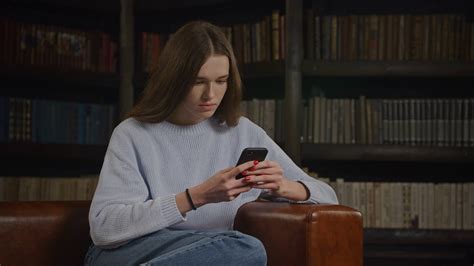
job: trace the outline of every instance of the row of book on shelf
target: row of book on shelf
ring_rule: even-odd
[[[305,10],[304,23],[304,58],[315,60],[421,60],[429,61],[438,60],[448,61],[474,60],[474,24],[467,21],[463,14],[439,14],[425,15],[401,14],[379,15],[356,15],[342,16],[318,14],[315,10]],[[52,25],[35,24],[22,22],[3,16],[0,20],[0,64],[19,64],[62,67],[80,70],[103,72],[117,72],[117,42],[113,40],[110,34],[99,31],[88,31]],[[242,63],[280,60],[285,58],[285,15],[280,14],[280,10],[273,10],[272,13],[255,22],[223,26],[222,29],[233,46],[237,60]],[[143,70],[149,72],[170,34],[143,32],[140,37]]]
[[[283,100],[279,99],[253,99],[249,100],[241,101],[240,108],[242,115],[248,118],[261,127],[266,131],[267,135],[276,141],[279,142],[283,141],[283,132],[282,123],[284,118],[283,109]]]
[[[114,105],[66,102],[46,100],[9,97],[11,98],[0,97],[0,141],[17,142],[51,143],[74,144],[106,144],[115,125],[115,109]]]
[[[163,48],[169,38],[169,34],[160,33],[142,32],[141,37],[140,44],[142,48],[141,51],[141,66],[143,71],[148,73],[152,71],[154,65],[158,60],[159,55],[160,55]]]
[[[310,9],[305,11],[304,22],[304,57],[311,60],[339,60],[350,61],[354,60],[405,61],[474,61],[474,24],[467,21],[465,16],[460,14],[433,14],[415,15],[411,14],[369,15],[351,15],[347,16],[321,15]],[[222,26],[223,30],[233,46],[237,60],[242,63],[280,60],[285,58],[285,15],[281,15],[278,10],[273,10],[272,15],[264,16],[259,22]],[[159,55],[160,47],[167,39],[169,35],[154,33],[144,33],[142,37],[144,69],[149,71],[150,66]]]
[[[304,109],[304,138],[307,142],[320,143],[331,143],[348,144],[352,143],[369,144],[399,144],[445,146],[474,146],[474,98],[447,98],[443,99],[425,98],[381,99],[371,99],[361,96],[357,99],[333,99],[317,96],[309,98]]]
[[[333,179],[318,177],[317,173],[309,172],[310,175],[329,184],[336,191],[340,204],[352,207],[360,211],[363,216],[363,226],[369,228],[395,228],[418,229],[444,229],[469,230],[474,229],[474,183],[464,182],[455,183],[411,182],[348,182],[342,178]]]
[[[436,98],[375,99],[371,99],[361,96],[357,99],[328,98],[321,96],[315,96],[305,100],[303,109],[302,142],[340,144],[396,144],[442,146],[457,146],[461,147],[474,146],[474,98],[448,98],[442,99]],[[275,99],[254,99],[241,102],[242,114],[262,127],[268,135],[277,141],[282,141],[282,130],[284,115],[283,100]]]
[[[31,176],[9,177],[0,177],[0,201],[31,201],[76,200],[91,200],[95,191],[98,180],[98,175],[86,175],[88,176],[68,177],[41,177]]]
[[[467,21],[465,16],[460,14],[422,14],[356,15],[346,15],[342,16],[318,14],[315,10],[309,9],[304,11],[304,27],[303,31],[304,47],[304,58],[311,60],[370,60],[405,61],[409,60],[420,61],[431,61],[436,60],[449,61],[474,60],[474,24]],[[271,15],[265,16],[259,22],[233,25],[223,29],[234,48],[235,54],[239,61],[245,63],[280,60],[285,58],[285,15],[280,14],[279,10],[273,10]]]
[[[285,47],[284,26],[285,16],[280,14],[279,10],[273,10],[271,15],[264,16],[262,20],[256,23],[242,23],[229,26],[220,26],[229,41],[232,44],[235,56],[239,63],[247,63],[263,61],[272,61],[284,59]],[[153,66],[153,64],[159,56],[162,49],[166,42],[171,36],[167,33],[160,33],[144,32],[141,37],[142,57],[142,67],[145,72],[149,72]]]
[[[361,96],[357,99],[331,99],[316,95],[306,100],[303,110],[302,142],[341,144],[399,144],[467,147],[474,146],[474,99],[414,99],[371,99]],[[43,143],[106,144],[115,124],[115,109],[113,105],[65,102],[11,97],[11,98],[0,97],[0,141],[21,141]],[[283,99],[253,99],[241,102],[242,114],[261,126],[271,138],[278,142],[283,141],[283,122],[284,116]]]
[[[312,60],[371,60],[404,61],[408,60],[419,61],[432,61],[436,60],[449,61],[457,61],[474,60],[474,24],[466,19],[466,15],[458,14],[381,14],[359,15],[331,15],[319,14],[317,10],[305,10],[304,23],[304,48],[305,58]]]
[[[91,31],[75,29],[61,26],[28,23],[19,21],[6,17],[0,17],[0,64],[5,65],[31,65],[45,67],[61,68],[95,72],[115,73],[117,71],[118,49],[117,41],[113,40],[110,34],[97,30]]]

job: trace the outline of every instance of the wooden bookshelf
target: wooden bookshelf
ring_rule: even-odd
[[[121,78],[116,66],[116,53],[118,46],[118,40],[120,1],[106,1],[99,3],[91,1],[78,1],[60,2],[53,0],[38,1],[28,0],[7,0],[2,7],[2,37],[0,75],[2,82],[2,123],[3,137],[0,143],[0,159],[2,163],[2,176],[76,176],[86,173],[97,174],[103,161],[107,145],[53,144],[30,143],[21,141],[36,139],[24,137],[36,130],[51,135],[52,130],[58,130],[67,124],[59,125],[59,120],[66,121],[86,119],[87,114],[79,114],[80,108],[94,106],[95,119],[105,121],[105,105],[110,118],[115,120],[115,111],[119,108],[118,97]],[[23,131],[23,137],[19,139],[8,137],[10,125],[16,132]],[[39,129],[39,122],[48,119],[54,122]],[[64,134],[79,134],[71,131],[77,128],[62,129]],[[106,139],[108,132],[100,137]],[[50,41],[45,41],[46,32]],[[112,126],[114,121],[106,124]],[[20,129],[19,120],[23,123]],[[72,106],[79,108],[71,110]],[[45,107],[51,107],[48,112]]]
[[[200,18],[229,25],[237,23],[253,23],[257,17],[252,13],[265,13],[275,6],[292,3],[293,7],[285,10],[288,25],[285,30],[287,50],[287,61],[257,62],[239,66],[244,80],[261,79],[267,81],[284,79],[288,104],[285,111],[292,114],[291,119],[286,119],[287,134],[283,141],[305,161],[317,161],[314,168],[324,176],[324,171],[334,173],[334,177],[344,174],[356,178],[367,175],[377,177],[376,181],[392,181],[394,175],[399,180],[397,168],[409,175],[406,180],[421,182],[464,182],[472,177],[471,166],[474,162],[474,147],[440,147],[397,145],[327,144],[299,143],[300,134],[298,127],[291,123],[302,120],[299,110],[303,91],[302,78],[316,78],[318,82],[327,78],[336,80],[342,77],[367,79],[368,83],[383,79],[384,86],[379,86],[376,96],[411,97],[411,93],[397,91],[385,87],[385,78],[393,78],[390,83],[412,78],[418,82],[407,89],[420,88],[417,96],[428,97],[434,92],[418,85],[429,79],[438,82],[437,78],[444,78],[448,83],[462,80],[469,84],[474,76],[474,66],[473,62],[415,61],[322,61],[301,60],[299,49],[305,27],[301,12],[310,5],[318,5],[315,10],[324,15],[353,14],[357,15],[378,14],[445,13],[472,10],[472,4],[465,6],[466,1],[452,1],[435,3],[427,0],[377,1],[280,1],[276,4],[266,0],[256,5],[252,1],[206,0],[198,1],[165,2],[161,1],[135,1],[136,37],[142,31],[156,31],[163,28],[171,30],[187,20]],[[458,262],[466,260],[466,247],[470,248],[473,259],[474,230],[375,229],[369,228],[364,230],[364,237],[366,265],[436,265],[428,263],[419,263],[418,259],[440,260],[439,265],[473,265]],[[7,175],[76,175],[83,172],[99,172],[106,149],[104,145],[45,144],[19,143],[0,143],[0,156],[7,169],[2,172]],[[103,28],[116,33],[118,22],[117,17],[120,12],[120,2],[107,0],[98,4],[90,0],[60,3],[56,0],[35,1],[31,0],[8,0],[9,10],[22,10],[22,16],[27,17],[38,9],[47,10],[66,11],[48,20],[50,25],[65,20],[65,16],[74,15],[79,18],[69,22],[69,26],[92,29]],[[115,94],[120,84],[119,74],[81,72],[64,69],[49,69],[42,67],[0,67],[0,77],[13,81],[29,79],[31,83],[39,81],[59,86],[69,84],[89,90],[113,89]],[[448,97],[472,96],[468,85],[458,89],[455,84],[447,89],[440,85]],[[147,78],[147,73],[134,73],[134,86],[144,88]],[[344,87],[340,97],[354,98],[364,93]],[[463,179],[450,180],[452,176],[458,174],[459,167],[465,172]],[[289,155],[299,164],[301,159],[293,152]],[[107,18],[92,19],[96,14],[111,16]],[[413,263],[403,264],[399,261],[406,259]],[[91,22],[83,22],[84,16],[90,18]],[[265,10],[258,10],[261,6],[267,6]],[[252,11],[247,7],[256,7]],[[139,59],[141,53],[134,56]]]
[[[474,163],[474,147],[439,147],[421,146],[373,144],[369,145],[361,144],[320,144],[304,143],[301,148],[302,152],[302,159],[308,160],[343,161],[352,161],[397,162],[420,162],[443,163]]]

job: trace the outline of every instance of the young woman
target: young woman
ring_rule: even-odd
[[[262,191],[277,197],[297,202],[324,203],[337,203],[336,195],[329,186],[308,176],[298,167],[262,129],[244,117],[240,117],[238,108],[241,97],[241,80],[231,46],[219,28],[206,22],[191,22],[179,29],[168,42],[161,55],[140,101],[133,109],[128,118],[115,128],[109,144],[90,211],[89,218],[93,243],[84,262],[89,265],[266,265],[266,254],[263,246],[259,240],[232,230],[235,214],[240,206],[258,198]],[[245,147],[264,147],[268,149],[267,160],[260,162],[248,162],[235,166],[241,152]],[[234,179],[239,173],[243,173],[244,179]]]

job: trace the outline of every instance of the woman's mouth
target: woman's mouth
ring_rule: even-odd
[[[210,111],[215,109],[217,105],[218,104],[205,103],[207,104],[199,104],[199,109],[202,111]]]

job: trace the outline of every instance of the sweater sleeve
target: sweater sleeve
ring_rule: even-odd
[[[295,164],[292,160],[270,137],[262,130],[262,136],[260,140],[262,146],[268,149],[267,159],[278,162],[283,169],[285,177],[291,180],[297,181],[301,183],[306,187],[310,194],[309,198],[305,201],[300,201],[297,203],[315,203],[334,204],[338,204],[338,200],[335,191],[327,184],[312,177],[307,174],[299,167]]]
[[[110,248],[122,245],[133,239],[186,220],[178,210],[174,194],[167,195],[150,200],[150,194],[145,180],[139,170],[139,160],[138,149],[134,146],[132,138],[122,129],[118,126],[112,136],[105,156],[97,188],[92,201],[89,216],[90,229],[91,237],[95,244],[104,248]]]

